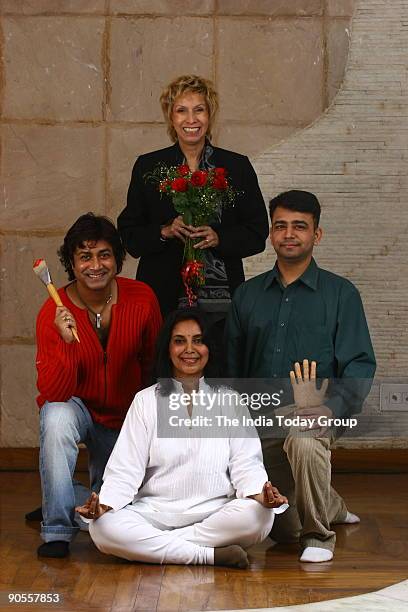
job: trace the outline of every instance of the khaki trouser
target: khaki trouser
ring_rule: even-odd
[[[262,444],[265,468],[271,481],[288,499],[290,506],[288,510],[281,515],[277,515],[270,535],[276,542],[291,542],[300,540],[303,551],[307,546],[324,548],[333,551],[335,546],[336,534],[331,528],[333,524],[342,522],[346,518],[347,508],[344,501],[331,485],[331,454],[330,447],[333,439],[311,437],[309,432],[301,436],[297,431],[295,435],[290,432],[286,439],[263,439]]]

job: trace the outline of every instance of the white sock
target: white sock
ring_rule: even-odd
[[[333,552],[330,550],[318,547],[306,547],[301,556],[300,559],[301,562],[324,562],[331,561],[333,557]]]
[[[343,522],[343,523],[350,524],[360,523],[360,518],[355,514],[347,511],[347,513],[346,517]]]

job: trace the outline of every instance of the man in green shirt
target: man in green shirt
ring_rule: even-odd
[[[360,410],[375,371],[375,359],[362,303],[358,291],[350,281],[318,267],[312,256],[314,247],[321,241],[322,230],[319,226],[320,206],[316,196],[308,192],[293,190],[279,195],[270,201],[270,240],[278,258],[273,269],[249,280],[236,290],[226,325],[226,344],[228,375],[235,378],[277,379],[278,387],[288,388],[289,372],[294,369],[294,364],[305,360],[317,362],[317,378],[337,379],[337,388],[322,405],[297,406],[297,415],[307,414],[308,418],[322,416],[328,419],[347,416]],[[300,537],[302,549],[301,561],[317,562],[332,560],[336,534],[330,526],[336,523],[359,522],[358,517],[348,512],[345,503],[331,486],[330,444],[334,439],[316,425],[305,435],[294,435],[292,430],[285,440],[263,438],[264,462],[269,475],[289,498],[292,507],[281,517],[276,517],[272,537],[279,541],[290,540]],[[294,400],[286,391],[282,396],[284,404]],[[359,380],[353,389],[350,379]],[[338,384],[338,379],[344,379],[344,386]]]

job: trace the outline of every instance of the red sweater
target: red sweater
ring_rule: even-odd
[[[49,298],[40,310],[37,320],[37,384],[40,394],[36,400],[40,407],[46,402],[66,401],[73,396],[81,398],[94,420],[109,428],[120,429],[135,393],[151,383],[149,379],[153,362],[155,342],[162,322],[158,302],[153,291],[145,283],[116,276],[118,287],[117,303],[112,306],[110,330],[106,349],[104,350],[90,321],[87,310],[75,306],[66,294],[65,287],[59,290],[62,302],[75,316],[80,342],[66,343],[59,334],[54,324],[56,305]]]

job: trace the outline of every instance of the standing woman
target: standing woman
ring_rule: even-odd
[[[181,273],[185,237],[199,239],[195,248],[205,250],[205,285],[200,288],[198,304],[202,309],[212,313],[213,322],[224,319],[234,290],[245,280],[242,262],[242,258],[254,255],[263,251],[268,233],[268,221],[265,206],[254,169],[246,156],[215,147],[211,143],[212,129],[218,106],[217,94],[211,82],[196,75],[185,75],[173,80],[162,92],[160,100],[169,135],[175,145],[140,156],[135,163],[128,192],[127,205],[118,218],[118,227],[125,247],[132,256],[140,259],[137,274],[138,279],[150,285],[156,293],[163,315],[185,304]],[[156,169],[159,164],[167,166],[189,165],[190,171],[207,170],[217,167],[225,168],[230,184],[236,192],[234,203],[218,211],[215,219],[210,225],[195,227],[184,224],[182,217],[177,213],[169,196],[160,193],[157,186],[147,181],[146,175]]]

